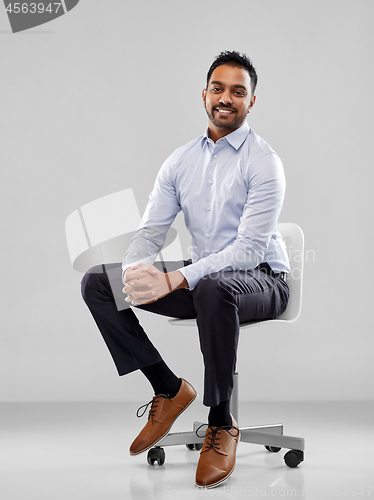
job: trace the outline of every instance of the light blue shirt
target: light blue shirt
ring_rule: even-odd
[[[223,270],[249,270],[266,261],[276,273],[290,271],[286,249],[276,226],[283,202],[285,190],[285,178],[282,162],[272,148],[251,129],[246,122],[241,127],[214,143],[206,133],[174,151],[161,167],[139,228],[132,241],[123,259],[123,271],[139,262],[152,264],[164,244],[167,231],[180,210],[184,212],[185,223],[191,237],[192,265],[178,269],[185,277],[191,290],[204,275]]]

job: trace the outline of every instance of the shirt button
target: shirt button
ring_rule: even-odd
[[[214,155],[214,157],[216,160],[218,156],[216,155]]]
[[[206,235],[209,239],[211,235],[209,234]]]
[[[213,180],[209,180],[209,183],[212,184],[213,184]]]
[[[211,207],[209,205],[207,208],[207,211],[210,211],[211,209]]]

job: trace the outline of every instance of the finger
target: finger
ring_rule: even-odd
[[[145,272],[144,269],[138,268],[140,269],[130,268],[125,274],[124,280],[127,282],[133,280],[131,279],[136,279],[143,275],[144,275]]]
[[[136,306],[141,305],[143,305],[150,304],[158,300],[158,297],[156,297],[151,300],[147,299],[146,299],[143,300],[139,299],[132,301],[132,305]]]
[[[127,297],[125,299],[126,302],[130,302],[135,299],[133,295],[132,294],[132,293],[123,292],[126,293],[127,293]]]
[[[153,286],[152,285],[150,282],[150,278],[149,274],[147,278],[147,276],[144,276],[140,278],[130,280],[126,285],[130,285],[134,287],[134,289],[142,289],[146,290]]]
[[[151,290],[147,292],[142,291],[138,292],[134,290],[126,297],[125,301],[127,302],[131,302],[135,301],[137,302],[141,301],[143,302],[144,300],[148,302],[151,298],[153,300],[156,294],[157,293],[152,290]]]
[[[139,283],[141,282],[136,281],[135,283],[131,282],[125,285],[122,290],[123,290],[124,293],[130,293],[134,290],[138,292],[142,291],[146,292],[151,290],[150,289],[152,285],[151,284],[147,284],[144,286],[140,286]]]
[[[125,280],[127,280],[141,276],[148,272],[150,274],[156,274],[160,272],[152,265],[148,265],[141,263],[128,269],[125,274]]]
[[[137,291],[135,290],[131,292],[131,296],[135,299],[139,299],[141,300],[145,299],[149,300],[149,299],[154,297],[155,295],[155,291],[146,291],[148,292],[141,291]]]
[[[137,269],[143,265],[142,263],[140,263],[136,264],[136,265],[131,267],[130,269],[134,269],[133,270]]]
[[[159,273],[160,271],[153,266],[149,266],[149,268],[147,270],[148,273],[154,275]]]
[[[124,282],[127,283],[137,278],[138,271],[130,271],[128,272],[127,272],[124,278]]]
[[[142,290],[148,290],[148,287],[144,288],[139,287],[135,286],[135,283],[133,282],[131,282],[127,284],[122,288],[123,293],[132,293],[133,290],[141,291]]]
[[[136,284],[137,280],[141,279],[146,274],[142,271],[136,271],[132,272],[129,272],[125,277],[123,281],[125,282],[123,283],[132,283]]]
[[[151,285],[150,284],[145,286],[140,286],[138,281],[134,282],[127,283],[123,288],[127,293],[131,292],[133,290],[142,291],[140,290],[148,291]]]
[[[128,281],[129,279],[129,275],[132,271],[135,268],[130,267],[128,268],[127,268],[123,275],[123,279],[124,281]]]

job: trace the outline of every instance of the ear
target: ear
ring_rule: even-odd
[[[205,89],[203,89],[202,94],[203,104],[205,108],[206,105],[206,100],[207,90]]]
[[[256,101],[256,96],[253,96],[250,101],[250,106],[248,110],[248,112],[249,114],[252,109]]]

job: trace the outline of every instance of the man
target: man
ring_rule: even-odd
[[[90,270],[82,280],[82,294],[108,346],[120,375],[140,369],[149,380],[155,393],[151,403],[147,423],[130,447],[130,454],[136,455],[154,446],[170,429],[174,421],[195,400],[196,392],[186,380],[177,377],[166,364],[141,327],[130,305],[163,315],[181,318],[196,318],[204,364],[204,405],[209,406],[208,425],[196,472],[195,485],[202,487],[214,487],[228,478],[234,469],[237,444],[240,438],[238,426],[229,411],[235,367],[240,323],[277,317],[286,309],[289,291],[284,278],[289,269],[286,251],[276,227],[284,196],[285,182],[282,163],[271,147],[248,127],[246,120],[256,101],[255,93],[257,74],[250,60],[237,52],[223,52],[214,61],[207,75],[207,85],[202,94],[203,103],[208,117],[208,128],[205,134],[176,150],[165,162],[160,170],[140,227],[125,254],[121,272],[118,264],[99,266]],[[191,236],[192,260],[181,262],[153,263],[164,243],[167,231],[180,209],[184,212],[185,222]],[[127,307],[118,311],[119,287]]]

